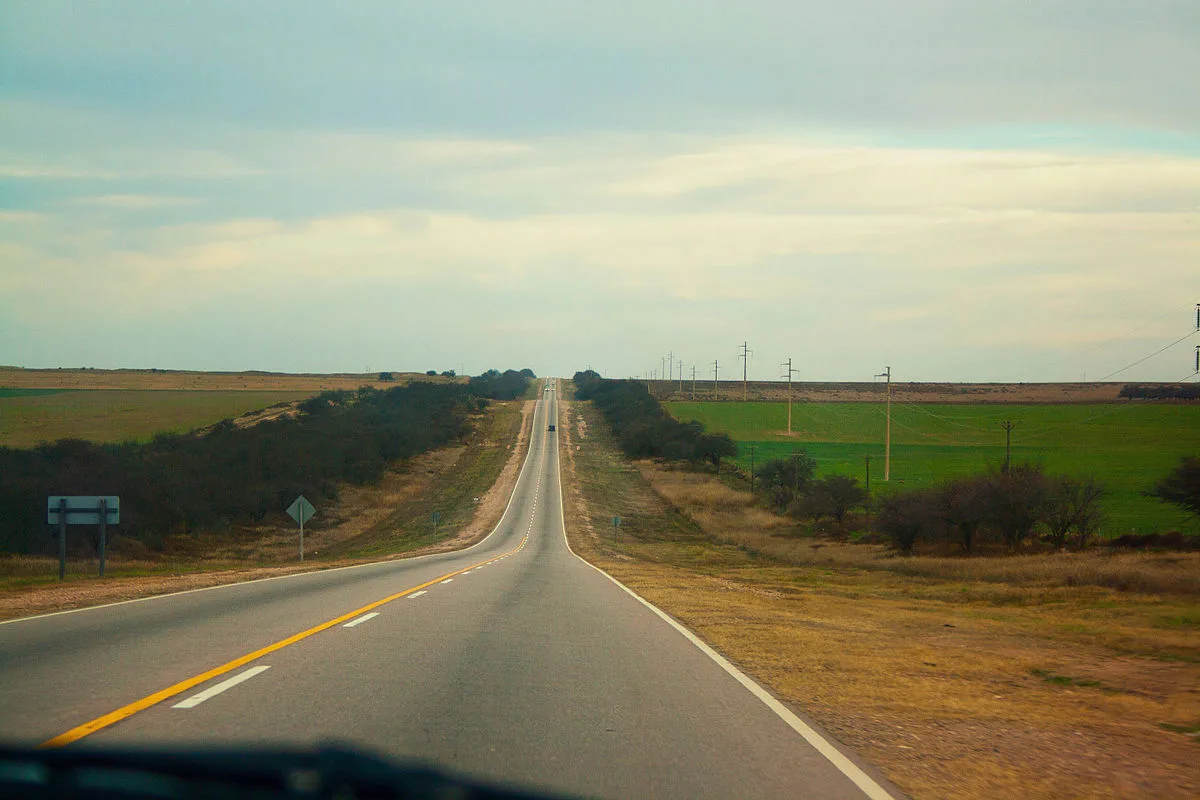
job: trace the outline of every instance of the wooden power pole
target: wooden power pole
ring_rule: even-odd
[[[1017,424],[1011,420],[1006,420],[1000,424],[1006,433],[1006,451],[1003,469],[1004,474],[1008,475],[1010,471],[1011,433]]]
[[[885,461],[884,482],[890,482],[890,437],[891,419],[890,415],[891,397],[891,367],[887,366],[884,373],[877,374],[875,377],[885,377],[887,382],[886,395],[886,423],[885,446]]]
[[[792,435],[792,378],[796,371],[792,366],[792,359],[790,356],[784,366],[786,371],[787,385],[787,431],[788,435]]]

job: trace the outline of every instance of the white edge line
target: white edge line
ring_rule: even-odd
[[[380,612],[369,612],[343,625],[342,627],[350,628],[355,627],[380,615]]]
[[[600,568],[578,555],[571,547],[566,533],[565,516],[561,486],[561,459],[559,459],[559,500],[563,537],[569,552],[585,564],[607,578],[671,626],[723,669],[769,708],[852,782],[871,800],[895,800],[895,798],[848,758],[836,747],[784,705],[759,684],[744,673],[683,625]],[[556,459],[559,455],[558,438],[555,437]]]
[[[396,558],[338,567],[223,584],[137,598],[109,603],[4,620],[0,620],[0,626],[101,609],[221,589],[226,589],[264,582],[331,573],[398,562],[410,562],[440,556],[455,555],[468,552],[484,544],[500,529],[508,515],[523,475],[529,463],[533,450],[533,436],[536,425],[537,408],[535,404],[526,456],[503,514],[497,524],[487,536],[467,548],[404,558]],[[535,403],[540,404],[544,401],[539,398]]]
[[[172,706],[177,709],[190,709],[223,692],[267,670],[270,666],[262,665],[245,670],[237,675]]]

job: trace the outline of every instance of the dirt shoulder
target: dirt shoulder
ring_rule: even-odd
[[[296,558],[297,538],[294,530],[282,524],[263,525],[237,531],[227,537],[191,543],[177,541],[171,555],[159,556],[138,551],[116,539],[107,579],[77,573],[65,583],[43,583],[0,590],[0,619],[10,619],[239,582],[467,548],[484,537],[498,524],[528,448],[534,405],[532,400],[506,404],[520,420],[499,419],[481,434],[481,441],[435,451],[390,468],[378,486],[344,488],[335,507],[320,510],[328,523],[306,531],[306,562],[282,563]],[[447,486],[454,486],[464,470],[489,483],[474,502],[461,512],[466,522],[449,530],[450,535],[425,544],[404,540],[405,531],[389,523],[436,502]],[[0,572],[10,575],[17,571],[57,571],[57,560],[11,557],[0,562]],[[372,556],[339,556],[347,543],[382,541],[383,545]],[[473,447],[503,451],[498,475],[468,451]],[[77,572],[95,572],[94,562],[70,565]],[[402,548],[402,552],[387,552],[388,547]]]
[[[708,529],[735,513],[736,504],[721,496],[722,485],[673,484],[653,465],[633,465],[620,456],[600,419],[589,405],[563,403],[564,501],[569,535],[576,551],[679,620],[783,700],[806,713],[915,798],[1194,797],[1200,795],[1200,609],[1195,597],[1122,592],[1098,586],[1069,586],[923,576],[843,564],[817,550],[812,564],[787,563],[755,549],[756,542]],[[615,515],[623,516],[619,530],[607,522]]]

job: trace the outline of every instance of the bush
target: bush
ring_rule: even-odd
[[[537,377],[531,369],[524,369],[519,371],[507,370],[502,373],[495,369],[491,369],[481,375],[470,378],[467,385],[469,391],[479,396],[496,400],[513,400],[522,396],[528,391],[530,383]]]
[[[972,552],[978,532],[988,518],[987,500],[988,496],[986,480],[983,476],[973,476],[948,482],[935,490],[935,502],[938,515],[946,527],[947,532],[953,532],[955,537],[966,552]]]
[[[988,523],[995,528],[1010,551],[1016,551],[1043,518],[1049,493],[1046,477],[1040,466],[1027,463],[1010,466],[1007,470],[992,472],[986,475],[982,486],[984,507]]]
[[[882,502],[878,517],[878,528],[890,539],[894,547],[907,555],[911,555],[916,542],[922,535],[929,536],[935,533],[938,523],[938,515],[932,492],[921,490],[891,495]]]
[[[1069,534],[1074,532],[1077,544],[1080,548],[1086,547],[1093,533],[1099,528],[1103,517],[1100,502],[1104,492],[1101,487],[1093,478],[1081,479],[1062,476],[1049,479],[1044,510],[1044,520],[1054,547],[1065,550]]]
[[[1196,515],[1200,515],[1200,457],[1184,457],[1178,466],[1162,479],[1158,483],[1149,495],[1178,506]]]
[[[803,449],[788,458],[769,460],[756,470],[756,476],[760,480],[769,499],[776,508],[781,511],[788,508],[811,488],[817,468],[816,462]]]
[[[867,494],[856,478],[843,475],[831,475],[818,481],[814,487],[815,491],[825,495],[828,499],[830,512],[839,526],[843,524],[845,517],[849,510],[862,504],[867,498]]]

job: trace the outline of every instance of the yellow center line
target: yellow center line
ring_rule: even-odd
[[[433,585],[448,578],[518,552],[523,548],[528,538],[527,533],[517,548],[501,555],[452,572],[371,603],[284,639],[247,654],[214,668],[179,682],[69,730],[42,743],[39,747],[46,748],[61,747],[79,740],[197,686],[323,631],[327,630],[386,604]]]

